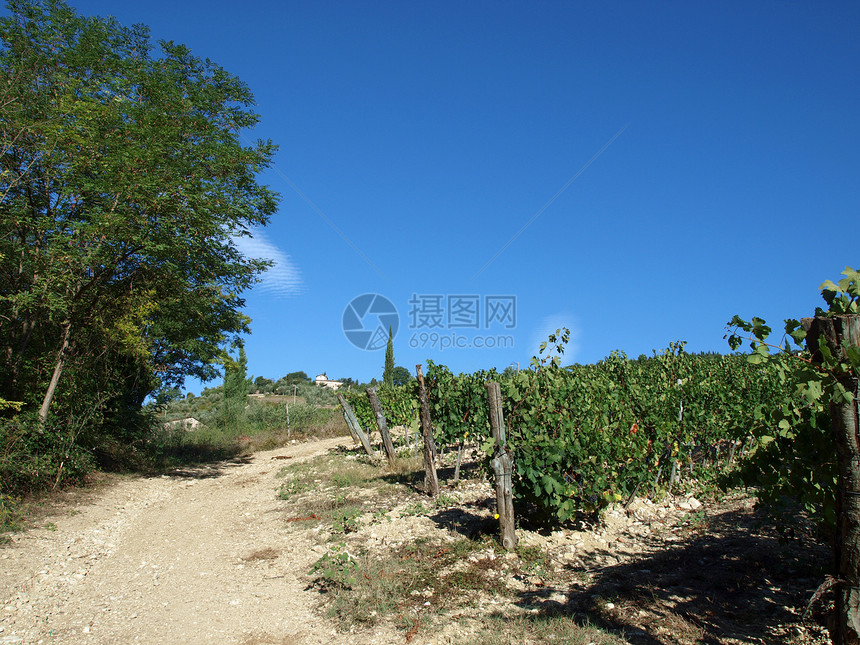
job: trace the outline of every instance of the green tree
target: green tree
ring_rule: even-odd
[[[410,382],[412,378],[411,374],[408,369],[401,366],[396,366],[392,371],[392,385],[397,386],[405,385]]]
[[[238,342],[238,356],[234,359],[229,354],[225,354],[224,361],[224,377],[223,398],[221,414],[221,423],[223,428],[235,429],[240,423],[243,417],[249,386],[247,375],[247,359],[243,344]]]
[[[383,378],[383,383],[391,387],[394,383],[394,372],[395,366],[393,346],[393,333],[392,328],[389,328],[389,335],[386,350]]]
[[[192,56],[187,47],[163,41],[154,49],[146,26],[122,27],[112,19],[81,17],[61,0],[9,0],[9,16],[0,19],[0,297],[0,345],[3,351],[0,396],[38,409],[41,428],[58,396],[64,412],[80,402],[116,411],[137,409],[149,393],[181,384],[186,375],[212,379],[225,340],[248,329],[241,296],[269,263],[244,257],[233,240],[264,224],[276,210],[277,195],[256,181],[256,174],[269,163],[276,148],[267,140],[244,146],[239,132],[258,123],[248,86],[213,62]]]
[[[289,385],[309,383],[312,381],[305,371],[297,371],[286,374],[281,380],[284,384]]]
[[[268,393],[272,391],[275,385],[275,381],[264,377],[260,376],[253,379],[253,389],[257,392],[264,393]]]

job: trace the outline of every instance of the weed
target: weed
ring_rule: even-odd
[[[22,514],[19,498],[0,493],[0,533],[19,530],[22,528]]]
[[[348,507],[335,510],[332,514],[332,519],[333,523],[332,528],[333,533],[344,534],[357,531],[359,527],[359,519],[361,515],[361,510],[356,507]]]
[[[52,532],[57,530],[57,526],[53,522],[49,522],[43,527],[47,530]]]
[[[352,469],[347,470],[335,473],[331,476],[331,483],[337,487],[342,488],[354,486],[366,483],[366,478]]]
[[[495,595],[503,595],[506,590],[506,585],[498,574],[504,561],[493,554],[484,554],[478,558],[474,556],[467,558],[465,566],[460,567],[445,577],[448,588],[457,590],[461,592],[486,592]]]
[[[384,521],[388,523],[392,522],[392,519],[390,515],[388,515],[386,511],[382,509],[380,509],[373,512],[370,520],[371,524],[378,524]]]
[[[252,401],[234,423],[224,423],[221,412],[222,404],[220,392],[212,401],[208,395],[193,398],[193,403],[181,402],[170,405],[165,414],[149,433],[146,448],[153,467],[159,469],[229,458],[241,454],[279,447],[293,439],[311,436],[319,437],[342,436],[349,433],[342,416],[322,404],[300,403],[289,407],[290,424],[288,429],[283,398],[276,397],[271,401]],[[163,422],[182,418],[192,416],[202,422],[200,428],[190,433],[180,425],[170,425]]]
[[[416,620],[422,624],[432,614],[462,602],[476,592],[499,594],[505,592],[505,585],[498,573],[504,562],[504,558],[495,558],[493,552],[486,553],[488,543],[465,538],[452,542],[423,538],[394,550],[385,557],[374,557],[368,554],[356,559],[356,568],[351,562],[349,571],[345,574],[338,569],[339,564],[329,562],[337,556],[343,561],[343,548],[328,558],[322,558],[311,573],[318,573],[324,567],[330,569],[335,580],[325,588],[329,602],[329,615],[333,617],[344,627],[354,628],[358,624],[373,624],[388,617],[405,630],[413,630]],[[340,583],[340,576],[348,576],[349,584]],[[321,581],[325,580],[325,575],[317,575]],[[475,556],[479,550],[484,556]]]
[[[311,489],[311,486],[309,482],[297,479],[293,479],[282,484],[278,492],[278,498],[282,500],[288,500],[296,495]]]
[[[423,515],[427,513],[429,509],[426,508],[422,502],[416,501],[409,504],[400,511],[400,516],[402,517]]]
[[[704,510],[698,510],[700,511],[690,512],[678,519],[677,524],[678,527],[687,527],[692,531],[702,534],[706,533],[709,527],[709,520]]]
[[[350,589],[357,581],[358,560],[347,549],[345,543],[341,542],[331,546],[328,552],[323,555],[313,566],[308,575],[317,575],[316,583],[327,589]]]
[[[438,495],[434,501],[436,508],[446,508],[457,505],[460,502],[457,498],[447,493],[442,493]]]
[[[545,577],[552,569],[552,562],[547,551],[539,546],[526,546],[521,544],[517,546],[517,555],[519,556],[522,570],[525,574]]]
[[[280,555],[280,551],[270,547],[256,550],[247,556],[241,558],[244,562],[267,561],[272,561],[277,559]]]
[[[316,490],[321,491],[332,488],[340,489],[357,488],[362,489],[373,488],[376,495],[383,497],[390,497],[392,486],[386,482],[387,477],[374,465],[353,460],[345,460],[327,455],[318,457],[308,462],[292,464],[281,469],[279,475],[289,480],[304,482],[295,486],[302,486],[303,490]],[[339,505],[347,496],[347,492],[337,492],[334,504]]]
[[[423,458],[422,454],[411,453],[403,455],[398,455],[395,461],[387,468],[392,475],[413,479],[419,474],[423,477],[424,470],[422,463]]]

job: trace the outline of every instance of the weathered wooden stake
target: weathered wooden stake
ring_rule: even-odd
[[[831,427],[836,443],[839,484],[836,499],[837,524],[834,542],[834,556],[837,580],[835,621],[831,631],[832,642],[837,645],[857,645],[860,641],[860,382],[856,375],[842,374],[835,377],[851,396],[850,400],[830,404]],[[860,347],[860,314],[801,319],[802,327],[807,330],[806,342],[815,362],[821,362],[820,338],[834,356],[848,363],[845,346]]]
[[[379,401],[376,389],[372,387],[366,389],[366,394],[375,417],[383,443],[384,448],[389,462],[393,464],[396,459],[396,453],[391,438],[384,412]]]
[[[434,497],[438,496],[440,491],[434,458],[435,451],[429,407],[422,368],[418,363],[416,370],[419,386],[420,420],[424,442],[423,461],[425,469],[425,489],[427,493]]]
[[[669,478],[669,482],[667,491],[667,495],[671,496],[672,490],[675,483],[679,481],[680,477],[677,460],[673,460],[671,473]]]
[[[453,481],[457,482],[459,481],[461,462],[464,449],[464,442],[461,438],[460,442],[455,466]]]
[[[369,456],[373,457],[374,455],[367,436],[362,429],[350,405],[342,394],[336,394],[337,397],[342,407],[344,417],[353,436],[353,438],[359,441]]]
[[[738,442],[736,440],[732,440],[731,446],[730,446],[728,458],[727,463],[728,466],[731,466],[733,462]]]
[[[355,444],[359,444],[360,440],[355,432],[350,416],[348,415],[344,406],[345,399],[342,395],[336,394],[339,401],[341,403],[343,415],[349,431],[352,437]],[[351,415],[354,416],[354,413]],[[350,409],[351,412],[351,406]]]
[[[492,465],[495,473],[498,519],[500,523],[500,534],[502,546],[508,550],[514,550],[518,542],[515,530],[515,520],[513,504],[512,477],[513,460],[506,450],[506,433],[501,403],[501,396],[499,383],[489,381],[486,385],[490,414],[490,420],[493,436],[496,442],[496,453],[492,461]]]

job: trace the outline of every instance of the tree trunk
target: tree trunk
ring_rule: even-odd
[[[66,359],[67,353],[70,343],[71,322],[66,322],[64,326],[62,343],[58,353],[53,374],[38,414],[38,430],[39,434],[43,433],[49,409],[54,397],[60,377],[62,373]]]
[[[832,642],[837,645],[860,645],[860,390],[856,374],[840,374],[835,378],[853,398],[849,401],[845,400],[830,403],[831,428],[836,442],[839,481],[836,501],[837,519],[834,550],[837,585],[836,590],[836,615],[831,630]],[[802,322],[807,331],[807,346],[813,354],[813,360],[820,362],[819,340],[822,336],[833,356],[846,361],[844,345],[860,346],[860,315],[842,315],[844,316],[806,318]]]

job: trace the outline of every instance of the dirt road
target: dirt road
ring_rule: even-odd
[[[331,643],[341,640],[312,610],[316,594],[307,590],[307,572],[319,555],[309,549],[309,544],[289,534],[276,496],[279,480],[275,477],[282,465],[321,454],[344,439],[329,439],[255,454],[246,460],[180,472],[169,476],[128,479],[99,493],[91,503],[63,508],[40,522],[40,527],[12,536],[11,544],[0,547],[0,643],[119,644],[142,642],[151,645],[238,643],[244,645],[295,643]]]
[[[433,615],[420,633],[386,619],[349,634],[351,622],[336,630],[319,609],[326,597],[307,575],[328,545],[330,527],[286,520],[301,517],[308,504],[332,497],[318,470],[301,482],[308,486],[285,502],[277,497],[282,466],[310,459],[349,439],[340,438],[297,444],[232,462],[150,478],[128,478],[84,496],[89,499],[60,505],[29,531],[11,535],[11,543],[0,547],[0,643],[96,645],[139,643],[150,645],[345,645],[374,644],[450,645],[468,642],[486,626],[485,616],[501,611],[510,617],[550,615],[563,606],[574,621],[591,616],[612,634],[611,642],[687,645],[712,642],[810,645],[828,642],[820,615],[805,623],[799,617],[817,584],[830,552],[809,536],[786,541],[770,529],[748,495],[735,493],[701,503],[691,495],[634,500],[629,509],[609,508],[598,526],[568,526],[550,533],[517,529],[525,553],[540,554],[539,571],[512,553],[501,557],[479,540],[469,540],[476,550],[438,574],[443,576],[468,569],[476,579],[502,584],[463,586],[460,599],[443,595],[433,606],[423,583],[404,594],[399,612],[407,616]],[[446,490],[447,506],[440,506],[406,487],[385,489],[388,499],[374,501],[358,527],[339,538],[357,553],[389,559],[408,543],[451,544],[492,521],[492,485],[480,478]],[[362,490],[339,487],[336,494],[360,498]],[[432,548],[425,556],[435,562]]]

